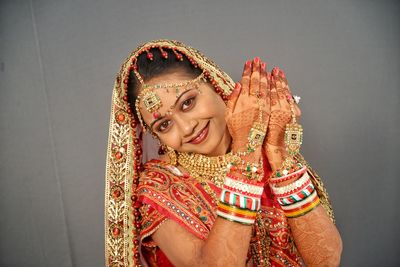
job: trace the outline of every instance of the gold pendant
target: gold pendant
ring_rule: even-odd
[[[295,156],[299,153],[301,145],[303,141],[303,129],[301,125],[295,122],[293,122],[286,125],[285,135],[284,137],[284,141],[286,145],[287,151],[288,152],[290,156],[294,157]]]
[[[254,151],[256,147],[260,146],[263,142],[265,137],[265,134],[267,126],[262,123],[259,122],[255,122],[250,130],[248,137],[248,149]]]

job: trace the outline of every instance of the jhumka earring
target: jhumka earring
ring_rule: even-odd
[[[162,143],[161,143],[160,139],[156,138],[158,137],[154,137],[155,136],[154,134],[153,137],[154,138],[158,141],[159,146],[158,151],[158,155],[164,155],[167,151],[167,150],[166,146]]]
[[[167,150],[167,154],[170,160],[170,164],[172,165],[176,165],[177,163],[177,155],[175,150],[168,146],[166,146]]]

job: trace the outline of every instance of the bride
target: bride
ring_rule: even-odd
[[[275,68],[268,73],[266,64],[258,58],[245,63],[241,81],[235,84],[231,78],[197,50],[176,41],[156,40],[140,46],[125,60],[116,79],[113,92],[106,172],[106,266],[304,266],[339,266],[342,247],[341,238],[334,224],[333,214],[326,191],[320,179],[299,153],[302,137],[302,128],[297,121],[300,111],[282,70]],[[143,156],[150,146],[144,137],[150,133],[159,143],[160,158],[145,161]]]

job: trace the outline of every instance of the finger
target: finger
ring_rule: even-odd
[[[281,70],[279,68],[275,67],[273,70],[273,75],[276,83],[276,87],[278,98],[279,104],[281,109],[289,111],[290,110],[290,106],[288,100],[287,102],[288,90],[285,83],[280,75]]]
[[[267,76],[266,67],[266,63],[262,62],[260,68],[261,70],[260,75],[261,73],[260,86],[260,94],[259,94],[263,101],[261,101],[265,104],[264,108],[267,113],[271,112],[270,111],[270,97],[269,90],[268,88],[269,84]]]
[[[229,97],[229,99],[227,103],[227,110],[228,108],[231,112],[233,111],[235,107],[239,96],[241,91],[241,87],[240,83],[235,83],[235,85],[234,89]]]
[[[270,91],[271,107],[271,111],[279,109],[279,100],[277,92],[276,84],[275,79],[271,71],[270,78]]]
[[[249,94],[255,96],[260,90],[260,58],[258,57],[256,57],[253,61],[252,67],[252,71],[251,75],[250,84]]]
[[[243,94],[248,94],[249,92],[250,82],[251,70],[252,66],[252,62],[249,60],[245,63],[244,67],[241,82],[241,90]]]
[[[283,89],[284,88],[286,96],[287,95],[292,95],[292,94],[289,87],[286,77],[286,76],[283,70],[280,69],[279,72],[279,76],[281,80],[282,84]]]
[[[287,81],[285,73],[281,70],[279,71],[279,75],[283,84],[284,90],[284,92],[286,95],[287,100],[293,103],[295,114],[295,115],[298,119],[301,115],[301,111],[292,94]]]
[[[297,118],[300,118],[301,114],[301,110],[297,103],[294,102],[293,105],[294,105],[295,115]]]

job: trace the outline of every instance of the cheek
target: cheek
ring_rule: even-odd
[[[159,135],[159,138],[162,143],[166,145],[175,149],[179,147],[181,145],[180,140],[181,139],[176,137],[179,136],[179,132],[175,129],[171,129],[173,130],[168,131],[168,133]]]
[[[225,128],[226,121],[225,120],[225,114],[226,106],[222,99],[214,99],[214,104],[213,102],[211,106],[210,104],[210,109],[211,109],[214,115],[214,118],[222,128]]]

